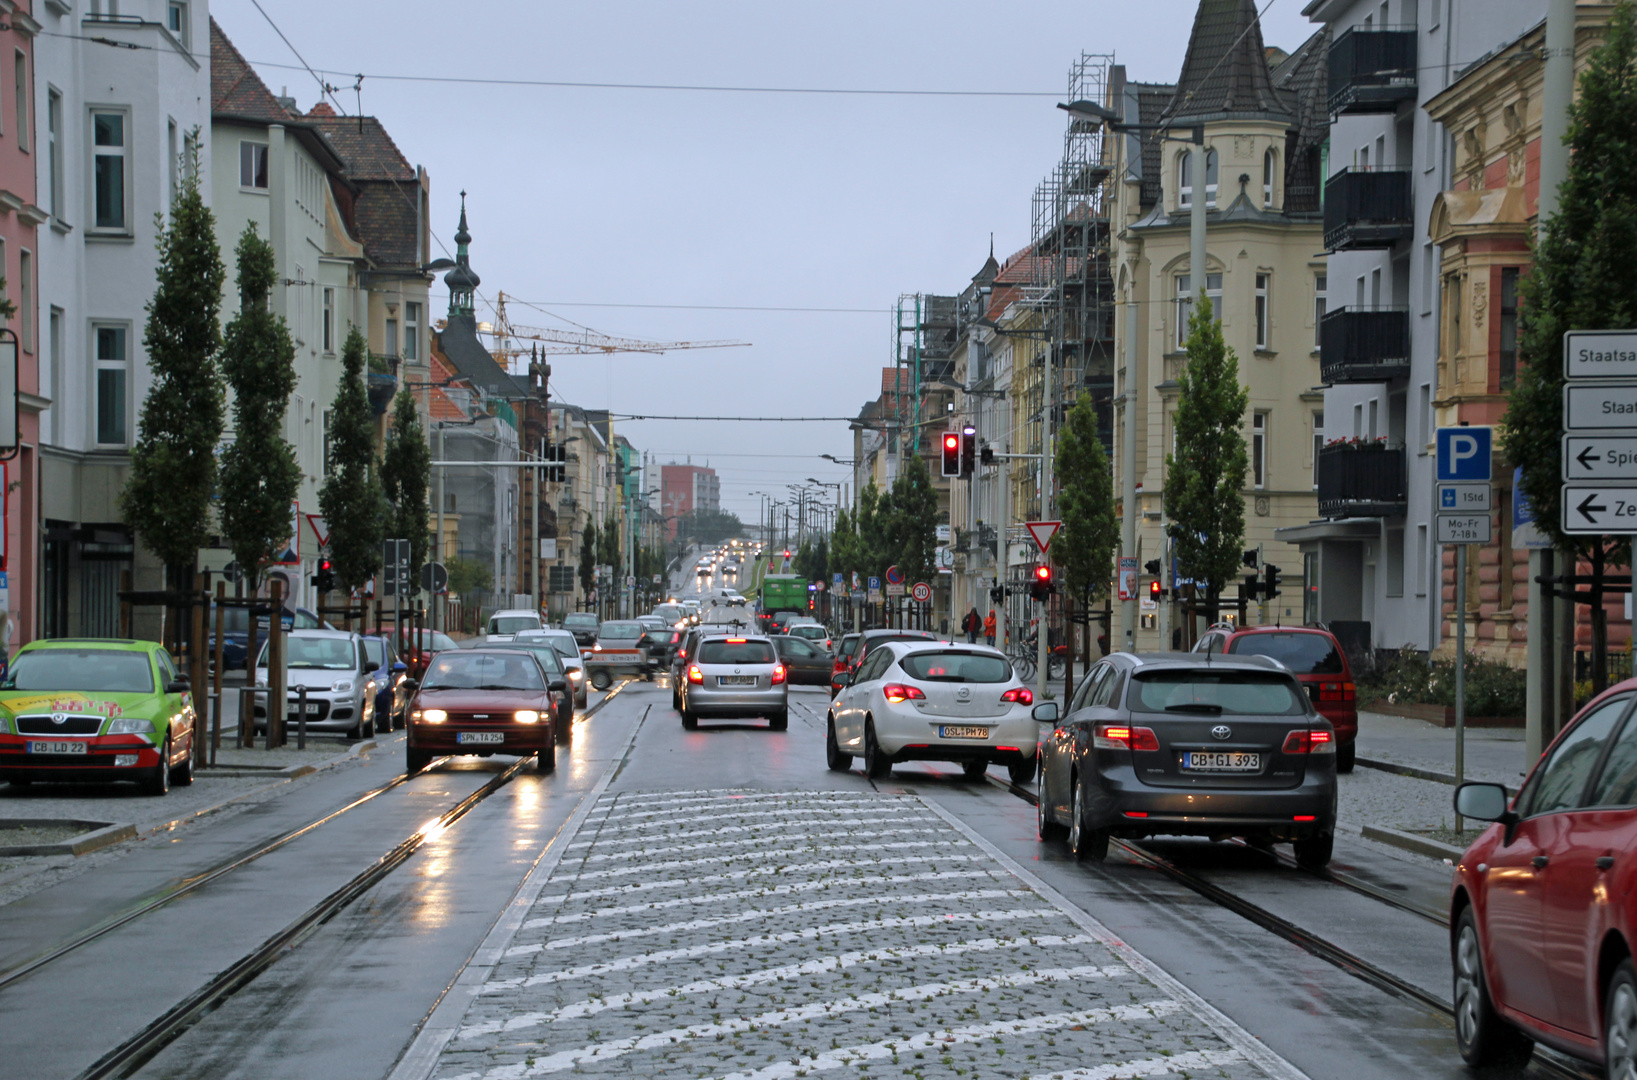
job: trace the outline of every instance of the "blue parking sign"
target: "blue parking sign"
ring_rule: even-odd
[[[1470,481],[1487,482],[1491,480],[1492,451],[1492,427],[1441,427],[1436,430],[1436,464],[1438,481]]]

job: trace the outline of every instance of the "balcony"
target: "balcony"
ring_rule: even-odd
[[[1394,112],[1401,102],[1414,101],[1417,95],[1417,43],[1415,29],[1353,27],[1338,36],[1331,45],[1328,56],[1328,110],[1333,114],[1352,114]]]
[[[1320,323],[1320,356],[1322,381],[1328,385],[1386,382],[1408,376],[1410,369],[1410,340],[1408,310],[1400,308],[1344,308],[1326,312]]]
[[[1388,447],[1384,441],[1358,445],[1339,442],[1319,449],[1318,458],[1318,507],[1321,516],[1327,518],[1403,516],[1407,510],[1407,492],[1405,450],[1401,447]]]
[[[1407,168],[1368,167],[1363,169],[1347,168],[1331,177],[1325,184],[1324,207],[1324,243],[1328,252],[1388,248],[1398,241],[1410,238],[1414,232],[1411,178]]]

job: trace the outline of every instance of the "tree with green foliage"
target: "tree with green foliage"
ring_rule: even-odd
[[[1057,435],[1055,473],[1060,489],[1058,504],[1062,526],[1052,545],[1053,561],[1062,569],[1065,583],[1085,609],[1106,590],[1112,577],[1114,553],[1118,545],[1119,529],[1115,513],[1110,464],[1098,434],[1097,412],[1090,394],[1081,394],[1071,409]]]
[[[1591,54],[1568,119],[1569,169],[1559,191],[1558,211],[1547,220],[1535,244],[1532,268],[1520,285],[1519,370],[1501,426],[1500,442],[1507,459],[1522,469],[1521,486],[1538,523],[1571,569],[1578,558],[1591,562],[1593,688],[1598,692],[1607,686],[1607,630],[1601,597],[1605,567],[1630,562],[1629,536],[1575,537],[1561,532],[1562,340],[1566,330],[1622,329],[1637,326],[1637,204],[1637,5],[1625,0],[1615,6],[1604,40]]]
[[[582,534],[579,549],[579,560],[578,573],[582,597],[588,596],[595,586],[598,544],[598,536],[595,524],[588,515]]]
[[[717,544],[732,538],[745,535],[745,526],[736,514],[718,510],[694,510],[677,517],[676,536],[679,541],[691,540],[703,544]]]
[[[863,577],[880,576],[891,561],[887,531],[888,521],[892,514],[891,492],[881,492],[872,479],[859,493],[858,508],[856,516],[857,546],[857,567]]]
[[[413,394],[405,387],[397,396],[381,468],[381,478],[384,495],[391,507],[390,532],[394,538],[409,539],[411,546],[411,579],[418,581],[422,567],[428,559],[431,538],[429,525],[430,519],[429,492],[431,485],[431,452]]]
[[[448,577],[448,591],[460,597],[464,604],[470,597],[485,593],[491,589],[493,581],[492,568],[486,561],[456,557],[449,560],[446,566]]]
[[[221,454],[220,473],[222,534],[244,574],[254,585],[290,538],[292,507],[299,491],[300,473],[294,449],[283,437],[288,401],[296,382],[293,345],[285,320],[271,312],[268,299],[276,281],[274,251],[250,224],[236,248],[240,308],[223,335],[222,370],[233,393],[234,440]]]
[[[319,491],[319,505],[328,526],[330,555],[340,586],[345,590],[363,585],[381,568],[386,527],[392,510],[383,491],[374,456],[373,416],[365,384],[367,345],[359,329],[354,325],[343,342],[342,373],[331,408],[330,445],[325,479]],[[425,514],[417,531],[421,535],[424,554]]]
[[[885,554],[889,565],[897,565],[911,582],[928,579],[936,572],[935,558],[938,517],[937,498],[925,460],[918,454],[906,455],[892,489],[891,507],[885,532],[887,543]]]
[[[212,525],[211,504],[218,482],[217,450],[224,429],[225,395],[216,357],[222,343],[219,314],[225,271],[215,237],[214,217],[201,195],[197,155],[192,169],[185,170],[167,223],[158,217],[157,289],[148,304],[144,343],[152,384],[143,405],[138,437],[132,449],[130,473],[121,496],[121,514],[145,545],[167,568],[172,585],[190,587],[199,549],[206,545]],[[16,314],[12,304],[3,303],[5,316]]]
[[[599,550],[599,564],[611,566],[616,577],[620,576],[622,565],[621,559],[623,526],[618,512],[611,510],[598,536]]]
[[[1240,565],[1244,520],[1243,488],[1249,463],[1242,425],[1249,393],[1239,382],[1237,356],[1227,345],[1203,288],[1190,316],[1186,361],[1178,379],[1177,407],[1173,416],[1175,450],[1167,459],[1163,496],[1180,574],[1203,584],[1208,608],[1213,617],[1222,589]]]

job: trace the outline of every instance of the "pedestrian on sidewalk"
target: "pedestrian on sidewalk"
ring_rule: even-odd
[[[997,625],[996,613],[992,608],[983,622],[983,628],[986,640],[986,644],[991,647],[995,646]]]
[[[968,644],[975,644],[978,631],[983,623],[974,605],[962,620],[961,629],[966,633]]]

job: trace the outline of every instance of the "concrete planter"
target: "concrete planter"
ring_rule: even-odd
[[[1417,719],[1445,728],[1453,728],[1455,723],[1455,710],[1453,706],[1429,704],[1393,704],[1381,698],[1365,706],[1366,711]],[[1523,717],[1476,717],[1469,714],[1465,720],[1466,726],[1486,728],[1522,728],[1526,725]]]

